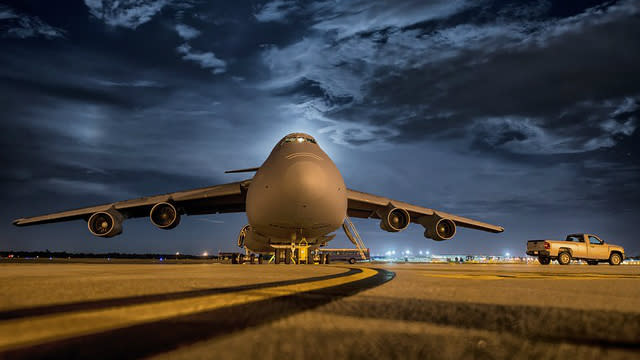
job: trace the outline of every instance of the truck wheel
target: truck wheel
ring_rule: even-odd
[[[350,258],[348,262],[350,263],[348,264],[355,264],[356,261],[355,258]]]
[[[566,265],[570,264],[571,260],[571,255],[568,253],[570,252],[562,251],[558,256],[557,260],[560,265]]]
[[[275,264],[280,264],[281,260],[281,250],[277,248],[275,250]]]
[[[587,264],[590,265],[598,265],[598,261],[594,260],[587,260]]]
[[[549,265],[551,261],[549,257],[540,256],[539,258],[538,256],[538,260],[541,265]]]
[[[609,261],[610,265],[620,265],[620,264],[622,261],[620,254],[616,253],[612,253],[610,256]]]

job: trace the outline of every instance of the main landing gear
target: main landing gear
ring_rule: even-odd
[[[246,262],[246,263],[253,264],[261,264],[263,263],[263,259],[262,255],[258,254],[258,255],[254,254],[246,255],[241,253],[237,253],[232,256],[231,259],[232,264],[242,264]]]

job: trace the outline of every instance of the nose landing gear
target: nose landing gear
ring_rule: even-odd
[[[285,264],[314,264],[314,255],[306,239],[302,238],[302,240],[298,243],[293,242],[289,245],[281,245],[271,244],[271,247],[274,248],[274,255],[269,261],[270,264],[273,260],[273,263],[278,264],[284,261]]]

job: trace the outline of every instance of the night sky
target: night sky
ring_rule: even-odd
[[[416,225],[401,233],[384,233],[376,220],[355,220],[365,242],[376,254],[391,250],[429,250],[434,253],[524,254],[527,239],[560,238],[571,232],[594,232],[607,241],[625,246],[629,255],[639,254],[640,192],[639,127],[640,117],[640,1],[372,1],[200,1],[142,0],[28,1],[0,2],[0,146],[1,172],[0,250],[33,250],[195,253],[234,250],[237,233],[247,221],[245,213],[184,217],[179,227],[171,231],[158,230],[146,218],[125,221],[123,234],[110,240],[91,236],[84,221],[19,228],[9,224],[15,218],[246,179],[252,174],[224,174],[224,170],[260,166],[280,137],[298,130],[312,135],[339,167],[348,187],[505,226],[502,235],[461,229],[453,240],[438,243],[423,237],[423,227]],[[331,246],[348,245],[341,232]]]

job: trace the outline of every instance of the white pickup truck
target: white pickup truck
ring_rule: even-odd
[[[624,248],[620,246],[606,243],[597,236],[592,234],[569,234],[564,241],[554,240],[532,240],[527,242],[527,255],[533,256],[537,256],[540,264],[547,265],[553,260],[557,260],[560,265],[568,265],[572,259],[586,260],[589,265],[596,265],[600,262],[608,261],[612,265],[618,265],[625,259]]]

